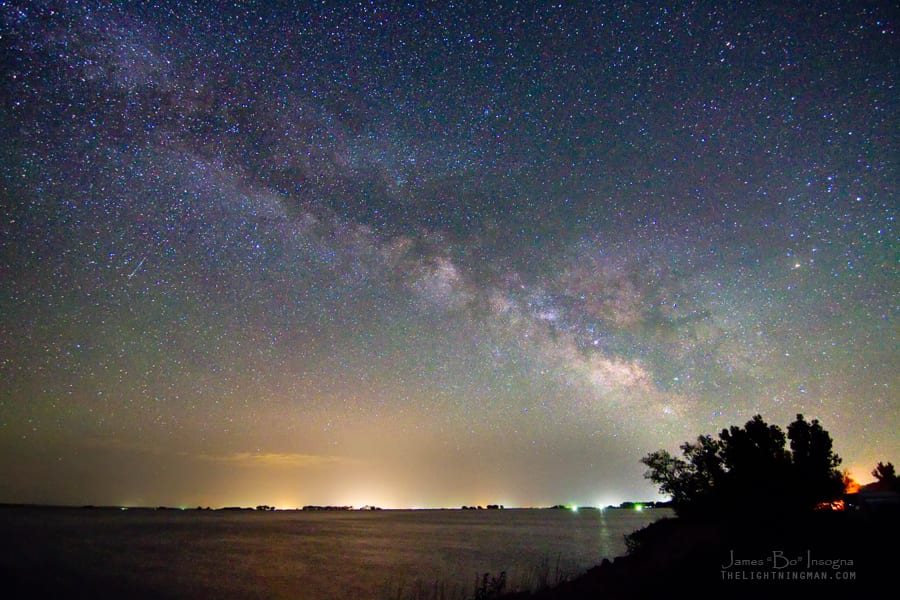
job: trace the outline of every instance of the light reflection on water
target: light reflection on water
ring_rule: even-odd
[[[439,584],[448,598],[471,592],[478,574],[507,572],[511,587],[533,587],[541,579],[555,580],[558,572],[575,575],[602,561],[625,553],[624,535],[670,513],[659,509],[640,512],[621,510],[385,511],[361,512],[266,512],[139,511],[0,509],[0,534],[6,541],[0,551],[2,567],[78,574],[78,581],[140,591],[157,597],[280,598],[321,599],[354,596],[357,600],[397,597],[398,591]]]

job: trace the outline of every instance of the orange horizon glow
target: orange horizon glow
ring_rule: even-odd
[[[858,493],[860,489],[860,484],[852,476],[848,474],[846,480],[845,488],[844,492],[847,494],[853,494]]]

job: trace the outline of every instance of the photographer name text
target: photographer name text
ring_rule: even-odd
[[[793,568],[815,569],[828,568],[835,570],[854,567],[854,559],[836,558],[823,558],[815,557],[810,549],[803,554],[788,554],[780,550],[773,550],[766,556],[759,558],[745,558],[738,555],[735,551],[731,550],[728,558],[722,566],[722,570],[729,570],[738,567],[742,568],[753,567],[769,568],[779,570]]]

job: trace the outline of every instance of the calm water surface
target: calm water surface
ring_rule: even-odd
[[[671,513],[667,510],[626,511],[622,510],[385,511],[363,512],[212,512],[190,511],[38,509],[7,508],[0,511],[0,565],[5,571],[57,578],[66,585],[125,591],[152,597],[195,598],[294,598],[315,600],[352,597],[358,600],[404,597],[419,588],[438,589],[446,599],[471,595],[478,574],[506,572],[512,588],[532,588],[543,579],[553,581],[559,572],[571,575],[625,552],[623,535]]]

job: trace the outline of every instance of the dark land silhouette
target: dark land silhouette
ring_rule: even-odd
[[[606,561],[579,577],[538,592],[497,595],[508,600],[594,599],[682,597],[743,598],[839,598],[896,591],[897,543],[900,527],[900,482],[891,463],[878,463],[872,474],[878,481],[851,493],[848,476],[838,470],[841,460],[833,451],[831,437],[818,421],[807,422],[801,414],[787,427],[787,434],[758,415],[743,426],[722,430],[717,439],[707,435],[681,445],[682,458],[659,449],[641,460],[649,468],[645,476],[659,486],[661,492],[671,497],[677,517],[658,521],[627,536],[628,554],[611,561]]]
[[[602,563],[581,576],[551,588],[533,593],[516,593],[502,596],[508,600],[618,599],[671,597],[720,598],[844,598],[896,588],[896,551],[892,546],[900,530],[897,515],[874,518],[857,514],[821,512],[800,517],[760,521],[751,517],[728,519],[675,518],[658,521],[630,536],[631,548],[627,555]]]

